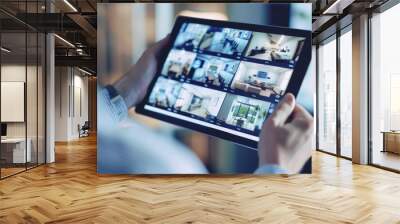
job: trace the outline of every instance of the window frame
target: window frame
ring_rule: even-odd
[[[340,95],[341,70],[340,59],[341,61],[340,48],[340,41],[341,43],[340,37],[348,32],[352,32],[352,22],[340,29],[337,29],[336,32],[321,40],[316,43],[316,104],[316,136],[315,135],[316,143],[316,150],[325,153],[342,158],[348,160],[352,160],[352,157],[344,156],[341,151],[341,120],[340,115],[341,109],[340,111],[341,99]],[[335,62],[336,64],[336,152],[334,153],[328,151],[320,148],[319,137],[320,132],[319,127],[319,92],[320,87],[319,84],[319,76],[320,78],[319,70],[320,58],[318,49],[323,42],[325,44],[331,41],[336,41],[336,58]]]

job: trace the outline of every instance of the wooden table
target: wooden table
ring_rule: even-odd
[[[398,154],[400,154],[400,131],[385,131],[381,132],[383,135],[383,152],[390,152]]]

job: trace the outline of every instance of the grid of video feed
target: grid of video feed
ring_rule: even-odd
[[[244,30],[211,26],[202,24],[184,23],[181,27],[172,49],[167,56],[159,77],[156,82],[150,95],[148,105],[198,120],[204,121],[219,126],[258,136],[264,121],[272,111],[274,107],[285,92],[293,73],[293,67],[298,59],[304,44],[305,38],[276,34],[253,32]]]
[[[189,117],[208,122],[221,126],[237,130],[254,135],[260,132],[263,123],[268,114],[272,111],[271,102],[264,101],[247,97],[237,95],[186,83],[182,83],[178,81],[172,80],[161,76],[157,80],[149,98],[148,105],[165,109],[172,112],[181,114]]]

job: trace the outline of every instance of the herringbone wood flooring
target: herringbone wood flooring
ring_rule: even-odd
[[[0,181],[0,223],[172,223],[342,223],[400,223],[400,175],[368,166],[351,165],[351,162],[318,152],[313,156],[313,175],[255,177],[251,176],[220,176],[216,177],[194,176],[157,176],[97,176],[96,171],[96,139],[92,137],[80,141],[57,145],[57,163],[40,167],[7,179]]]

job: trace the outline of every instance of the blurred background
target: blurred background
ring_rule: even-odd
[[[245,4],[239,3],[160,3],[110,4],[105,3],[97,5],[98,13],[98,25],[97,36],[98,44],[97,60],[98,83],[104,85],[114,82],[128,71],[136,62],[147,47],[166,36],[171,30],[177,15],[181,15],[220,20],[224,20],[265,25],[281,26],[307,30],[311,30],[311,3],[272,4],[256,3],[249,3]],[[256,150],[246,148],[218,138],[212,137],[137,114],[131,108],[130,116],[134,119],[153,128],[160,133],[171,135],[191,148],[205,164],[211,173],[251,173],[258,167],[258,159]],[[298,96],[298,102],[304,106],[310,113],[314,113],[315,89],[315,71],[311,70],[316,67],[311,64]],[[305,165],[304,172],[311,172],[311,162]],[[314,55],[311,63],[314,63]]]

